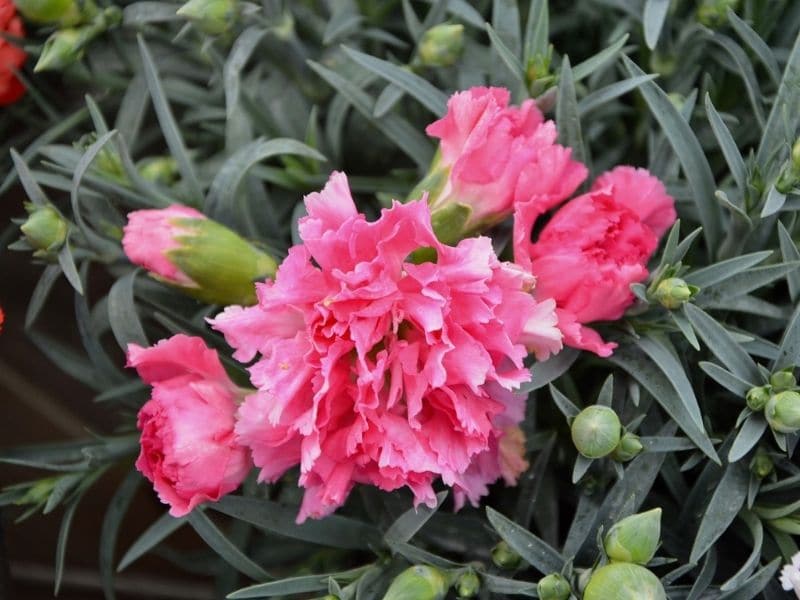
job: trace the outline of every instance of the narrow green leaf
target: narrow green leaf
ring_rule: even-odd
[[[54,596],[58,595],[63,577],[66,549],[72,522],[76,510],[80,500],[80,496],[71,501],[67,507],[63,516],[59,530],[56,548],[54,583]]]
[[[18,177],[26,194],[28,200],[37,206],[47,206],[49,202],[45,194],[32,175],[26,163],[16,150],[12,148],[10,152],[16,171]]]
[[[373,113],[375,118],[379,118],[385,115],[401,101],[405,94],[403,90],[390,82],[382,91],[376,100]]]
[[[736,206],[743,209],[743,202],[744,194],[747,188],[747,179],[745,163],[740,151],[730,132],[714,106],[708,93],[706,93],[705,100],[705,107],[707,116],[718,144],[722,151],[732,176],[736,182],[739,193],[736,197]]]
[[[789,367],[793,367],[800,364],[800,305],[797,306],[784,332],[779,347],[778,354],[773,362],[771,371],[774,371]]]
[[[225,536],[202,510],[195,510],[187,515],[188,521],[204,542],[229,564],[242,573],[256,581],[264,581],[272,578],[268,573],[244,554],[229,538]]]
[[[687,177],[705,234],[709,253],[713,253],[719,244],[722,220],[719,208],[714,196],[715,182],[711,169],[701,146],[688,123],[681,115],[667,96],[654,82],[646,82],[639,88],[653,116],[659,123],[671,145]],[[622,56],[623,63],[630,76],[640,76],[646,74],[626,56]]]
[[[730,24],[739,37],[745,42],[766,68],[770,77],[776,85],[779,84],[781,76],[777,60],[772,51],[765,41],[744,21],[729,7],[727,10],[727,17]]]
[[[548,52],[549,40],[549,9],[547,0],[531,0],[529,7],[524,38],[523,63],[526,64],[537,55],[544,55]]]
[[[482,572],[481,579],[485,582],[487,590],[495,594],[512,595],[516,595],[535,598],[538,598],[536,583],[507,578]]]
[[[635,89],[645,83],[653,80],[659,76],[656,74],[631,77],[609,85],[599,89],[587,95],[578,102],[578,111],[581,116]]]
[[[770,216],[780,211],[786,202],[786,194],[778,191],[773,184],[768,191],[766,200],[760,214],[762,219]]]
[[[697,447],[690,439],[681,437],[647,436],[639,439],[647,452],[672,452],[688,450],[693,450]]]
[[[646,0],[643,13],[643,22],[645,43],[649,49],[653,50],[656,46],[668,12],[670,0]]]
[[[366,69],[382,77],[402,89],[417,100],[438,118],[446,113],[447,96],[423,78],[411,72],[389,62],[347,47],[343,45],[342,50],[354,61]]]
[[[624,34],[620,38],[604,49],[591,57],[583,61],[575,66],[572,71],[572,75],[574,82],[578,82],[584,79],[617,57],[627,41],[629,36],[628,34]],[[644,75],[644,73],[640,73],[637,75]]]
[[[33,324],[40,313],[49,296],[52,289],[53,285],[61,273],[61,269],[56,265],[48,265],[43,271],[34,289],[26,311],[24,328],[29,329]]]
[[[697,576],[688,596],[685,600],[699,600],[712,581],[717,568],[717,553],[713,548],[707,555],[706,560],[700,572]]]
[[[781,253],[785,262],[793,262],[800,261],[800,251],[789,233],[782,223],[779,220],[777,224]],[[793,302],[797,300],[800,295],[800,270],[794,270],[786,275],[787,282],[789,289],[790,297]]]
[[[525,75],[524,67],[517,56],[505,44],[502,39],[490,24],[486,23],[486,30],[489,36],[492,45],[501,59],[515,79],[520,82],[524,81]]]
[[[422,25],[411,4],[410,0],[402,0],[402,4],[403,14],[406,26],[412,39],[413,39],[417,42],[424,32]]]
[[[712,353],[719,359],[721,363],[740,379],[750,382],[758,382],[761,378],[757,367],[754,362],[732,337],[729,332],[714,319],[698,307],[692,304],[686,304],[685,308],[687,316],[698,334]]]
[[[699,350],[700,348],[695,332],[691,324],[686,317],[684,310],[678,311],[671,311],[670,316],[689,343],[695,350]]]
[[[519,10],[519,2],[516,0],[493,0],[492,5],[492,28],[499,34],[505,45],[515,57],[521,56],[523,43],[521,39],[521,24]]]
[[[137,36],[145,79],[150,93],[156,115],[166,142],[172,155],[176,161],[183,180],[188,189],[191,196],[199,201],[203,196],[194,165],[190,157],[179,129],[167,99],[153,59],[141,33]]]
[[[727,465],[723,475],[707,505],[690,553],[690,562],[697,563],[700,559],[711,547],[714,543],[728,528],[744,504],[746,498],[749,476],[747,466],[738,462]]]
[[[702,361],[697,364],[701,369],[718,383],[739,397],[744,398],[753,385],[714,363]]]
[[[172,517],[169,513],[165,513],[143,532],[122,557],[116,571],[118,572],[122,571],[139,558],[151,550],[175,531],[185,524],[187,520],[185,517],[178,518]]]
[[[736,462],[745,456],[760,440],[767,427],[767,423],[762,414],[753,414],[747,418],[741,427],[732,445],[728,455],[729,462]]]
[[[573,484],[577,484],[591,467],[594,460],[579,454],[576,457],[571,476],[571,481]]]
[[[766,250],[743,255],[715,263],[703,268],[688,273],[683,278],[687,283],[698,286],[702,289],[715,285],[757,264],[762,262],[772,254],[772,250]]]
[[[120,485],[110,502],[103,520],[99,543],[99,568],[103,590],[106,600],[114,600],[115,596],[114,585],[114,556],[119,530],[123,519],[143,479],[139,471],[131,470]]]
[[[62,246],[57,255],[57,259],[63,273],[70,284],[77,293],[83,294],[83,285],[75,263],[69,242]]]
[[[750,600],[756,597],[772,580],[780,567],[782,561],[782,557],[777,557],[757,572],[735,591],[726,592],[719,596],[717,600]]]
[[[753,268],[732,276],[724,281],[711,287],[696,297],[696,302],[699,304],[708,300],[713,302],[746,295],[748,293],[763,287],[786,276],[787,274],[795,272],[800,268],[800,261],[791,263],[782,263]]]
[[[388,542],[389,547],[394,553],[399,554],[413,564],[428,564],[445,569],[452,569],[462,567],[459,564],[404,542]]]
[[[110,325],[118,344],[123,351],[127,351],[128,344],[133,342],[141,346],[150,346],[140,320],[134,300],[134,282],[139,271],[135,270],[115,281],[108,294],[108,312]]]
[[[757,568],[761,557],[763,541],[764,536],[762,523],[754,514],[748,511],[742,511],[739,516],[749,529],[752,537],[752,550],[749,557],[738,571],[720,586],[720,591],[726,592],[740,588],[749,575]]]
[[[334,579],[338,582],[348,582],[355,581],[371,567],[371,565],[342,572],[294,577],[246,587],[229,594],[226,598],[232,600],[281,596],[288,594],[323,591],[328,589],[330,579]]]
[[[425,524],[436,512],[441,506],[447,496],[447,491],[437,494],[437,503],[435,507],[422,506],[410,509],[398,517],[387,530],[384,535],[384,539],[387,544],[408,542]]]
[[[556,107],[556,120],[559,131],[559,143],[572,148],[575,160],[586,163],[587,159],[586,151],[583,142],[580,119],[572,70],[571,70],[569,58],[565,56],[562,63],[558,89],[558,95]]]
[[[521,392],[529,392],[543,387],[563,375],[576,360],[581,352],[573,348],[565,348],[560,352],[544,361],[535,363],[531,369],[531,382],[521,385]]]
[[[554,401],[561,412],[568,418],[575,417],[580,413],[580,409],[574,404],[562,393],[551,384],[548,387]]]
[[[560,572],[565,562],[564,558],[553,548],[539,538],[490,507],[485,507],[488,520],[503,540],[527,562],[543,574],[548,574],[554,572]]]
[[[750,101],[756,121],[760,128],[764,128],[764,118],[761,100],[762,96],[752,64],[747,55],[741,47],[729,37],[714,31],[710,38],[713,42],[722,47],[730,56],[738,68],[745,87],[746,92]]]

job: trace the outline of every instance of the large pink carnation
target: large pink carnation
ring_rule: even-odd
[[[522,418],[521,401],[509,392],[531,377],[523,365],[525,331],[543,332],[548,348],[538,348],[542,354],[560,349],[560,334],[554,326],[536,327],[538,305],[530,293],[534,279],[518,267],[498,261],[488,238],[470,238],[453,247],[440,244],[432,232],[428,207],[424,201],[395,204],[371,224],[356,210],[344,174],[334,173],[323,191],[306,196],[307,217],[300,221],[300,234],[305,244],[293,247],[274,280],[259,284],[257,307],[229,307],[212,322],[225,335],[239,361],[259,360],[250,368],[252,383],[259,389],[240,406],[236,428],[239,442],[251,448],[255,464],[261,468],[260,480],[274,481],[293,465],[300,464],[300,484],[307,489],[297,521],[326,515],[344,502],[355,483],[371,484],[388,491],[407,485],[420,503],[434,504],[434,478],[464,490],[473,501],[484,491],[486,481],[476,477],[474,486],[465,476],[475,458],[499,445],[506,421],[518,422]],[[435,255],[435,262],[412,263],[409,256],[420,247]]]
[[[246,449],[235,442],[234,429],[236,402],[243,394],[228,378],[215,352],[206,347],[202,339],[178,334],[147,349],[131,343],[128,348],[128,366],[136,368],[141,378],[153,387],[151,399],[140,409],[137,425],[141,432],[141,450],[135,466],[152,483],[161,500],[170,506],[170,514],[176,517],[185,515],[201,502],[214,501],[237,488],[249,472],[251,465]]]
[[[591,191],[568,202],[553,215],[534,244],[530,239],[535,220],[544,211],[531,204],[520,206],[515,216],[514,248],[516,262],[531,272],[537,279],[536,295],[542,298],[553,298],[557,305],[558,325],[563,334],[566,345],[591,351],[601,356],[609,356],[617,344],[604,342],[598,333],[583,324],[620,319],[635,299],[629,285],[645,280],[648,274],[647,263],[658,245],[658,238],[676,219],[673,199],[666,192],[662,183],[645,170],[628,167],[619,167],[598,178]]]
[[[427,127],[426,133],[440,139],[440,159],[433,165],[432,172],[444,169],[446,174],[444,184],[433,178],[443,188],[430,190],[432,210],[456,201],[472,208],[470,223],[474,227],[490,225],[510,215],[517,204],[535,201],[542,210],[547,210],[572,194],[588,174],[586,167],[571,158],[571,149],[556,144],[557,132],[554,122],[546,121],[533,100],[526,100],[519,106],[509,106],[510,94],[506,88],[475,87],[455,94],[449,99],[447,115]]]

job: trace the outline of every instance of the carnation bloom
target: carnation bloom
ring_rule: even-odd
[[[502,437],[506,421],[516,424],[522,417],[521,400],[509,392],[531,377],[522,362],[527,352],[522,342],[526,330],[546,332],[536,324],[538,306],[530,292],[534,279],[517,266],[498,261],[488,238],[469,238],[452,247],[440,243],[433,233],[426,202],[395,203],[371,224],[357,211],[344,175],[335,172],[322,192],[310,194],[305,200],[308,216],[300,221],[299,232],[304,244],[292,247],[274,279],[258,285],[258,305],[251,308],[229,307],[211,322],[235,349],[234,357],[245,363],[260,355],[249,371],[257,392],[247,397],[239,411],[236,429],[239,441],[250,448],[262,481],[275,481],[287,469],[300,463],[300,483],[306,490],[297,521],[324,516],[343,503],[355,483],[368,483],[388,491],[407,485],[420,503],[435,504],[432,482],[440,476],[447,485],[463,487],[473,501],[486,490],[473,488],[464,476],[477,456],[492,449]],[[420,248],[428,248],[435,261],[415,264],[408,257]],[[549,348],[539,348],[541,354],[560,349],[559,331],[551,325]]]
[[[20,69],[24,63],[27,55],[23,49],[0,36],[0,106],[8,105],[14,103],[24,94],[25,87],[14,72]],[[0,0],[0,31],[10,36],[20,38],[24,36],[24,30],[22,20],[17,16],[15,6],[11,0]]]
[[[467,231],[494,224],[511,214],[517,204],[535,200],[548,208],[570,196],[585,178],[587,173],[585,166],[571,158],[571,149],[556,144],[557,132],[553,121],[546,121],[533,100],[526,100],[519,106],[509,106],[510,93],[504,88],[475,87],[455,94],[449,99],[447,115],[428,126],[427,133],[440,139],[440,155],[431,167],[431,172],[416,190],[429,192],[432,211],[456,202],[471,207]]]
[[[629,285],[645,280],[648,274],[647,263],[658,245],[658,238],[675,220],[674,202],[657,179],[641,168],[619,167],[599,177],[591,191],[570,201],[557,211],[542,231],[535,243],[530,242],[531,231],[537,217],[544,211],[531,204],[521,207],[516,214],[514,241],[516,263],[530,270],[537,280],[536,295],[545,298],[553,298],[557,305],[558,325],[563,334],[566,345],[591,351],[601,356],[610,356],[616,344],[604,342],[598,333],[583,324],[619,319],[635,299]]]
[[[128,366],[135,367],[143,380],[153,386],[151,398],[140,410],[137,425],[141,432],[141,450],[135,466],[152,483],[162,502],[170,505],[170,514],[176,517],[185,515],[202,502],[215,500],[238,488],[252,466],[246,449],[236,443],[234,433],[234,418],[237,402],[243,394],[228,378],[215,352],[207,347],[201,338],[178,334],[147,349],[131,343],[128,348]]]
[[[783,590],[788,591],[794,591],[798,599],[800,599],[800,551],[792,557],[790,564],[786,564],[782,569],[779,579]]]

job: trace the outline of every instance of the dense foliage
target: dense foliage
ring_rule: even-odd
[[[3,238],[44,268],[25,319],[31,338],[57,366],[92,388],[108,411],[114,429],[80,444],[4,449],[0,459],[52,471],[48,477],[6,489],[0,500],[33,513],[63,505],[64,515],[55,561],[60,579],[76,506],[113,464],[132,466],[105,517],[99,557],[106,597],[113,598],[113,573],[155,548],[179,527],[192,527],[206,544],[220,594],[236,598],[323,596],[356,599],[469,597],[627,598],[615,577],[647,587],[654,572],[672,599],[784,598],[777,572],[796,553],[800,522],[800,470],[795,457],[800,421],[794,374],[800,363],[800,190],[800,2],[755,0],[413,1],[299,1],[191,0],[188,4],[148,1],[88,8],[72,22],[64,16],[27,21],[28,66],[21,73],[28,95],[0,113],[4,154],[12,153],[2,191],[20,182],[30,202],[23,238],[14,224]],[[202,336],[239,384],[247,381],[246,371],[206,320],[220,312],[213,298],[193,299],[149,277],[125,258],[120,242],[127,212],[182,202],[229,227],[279,261],[298,240],[303,195],[321,189],[332,170],[346,171],[360,210],[372,218],[394,198],[407,199],[428,170],[437,147],[424,128],[443,115],[451,92],[485,84],[507,87],[516,103],[531,97],[558,125],[559,139],[595,176],[621,163],[645,167],[667,184],[680,219],[664,237],[645,284],[633,284],[638,303],[620,320],[600,327],[603,338],[619,344],[608,359],[569,348],[541,363],[533,360],[525,423],[529,468],[514,488],[496,484],[481,506],[452,511],[452,499],[440,491],[437,508],[412,508],[411,494],[359,486],[337,514],[295,525],[300,496],[295,472],[270,485],[256,484],[254,473],[237,492],[176,518],[164,513],[131,548],[117,548],[116,537],[142,478],[132,467],[138,447],[135,417],[150,388],[123,366],[122,351],[179,333]],[[614,455],[583,448],[575,418],[589,405],[613,408],[624,427],[625,446],[613,440]],[[65,347],[36,329],[43,309],[75,316],[83,348]],[[614,524],[637,513],[661,517],[661,527],[629,542]],[[48,305],[49,290],[63,274],[75,290],[75,307]],[[489,231],[500,257],[511,258],[511,226],[503,221]]]

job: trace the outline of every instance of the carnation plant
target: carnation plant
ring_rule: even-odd
[[[76,508],[100,480],[127,470],[103,518],[98,561],[105,598],[115,598],[114,575],[151,551],[168,557],[179,570],[193,567],[169,546],[177,529],[193,529],[220,598],[430,599],[526,597],[561,600],[800,598],[800,469],[795,458],[800,428],[800,249],[800,90],[800,4],[784,0],[672,0],[314,2],[211,0],[109,4],[60,0],[18,0],[0,5],[0,21],[9,33],[0,46],[0,92],[10,158],[2,190],[24,190],[19,222],[7,228],[8,248],[27,253],[42,275],[23,317],[30,338],[54,364],[93,390],[108,413],[108,428],[80,442],[3,449],[0,460],[43,472],[3,490],[1,505],[21,518],[62,509],[54,584],[59,591]],[[127,548],[116,539],[143,497],[165,511]],[[68,346],[37,328],[43,310],[73,317],[83,347]],[[48,301],[56,284],[74,288],[74,307]]]

